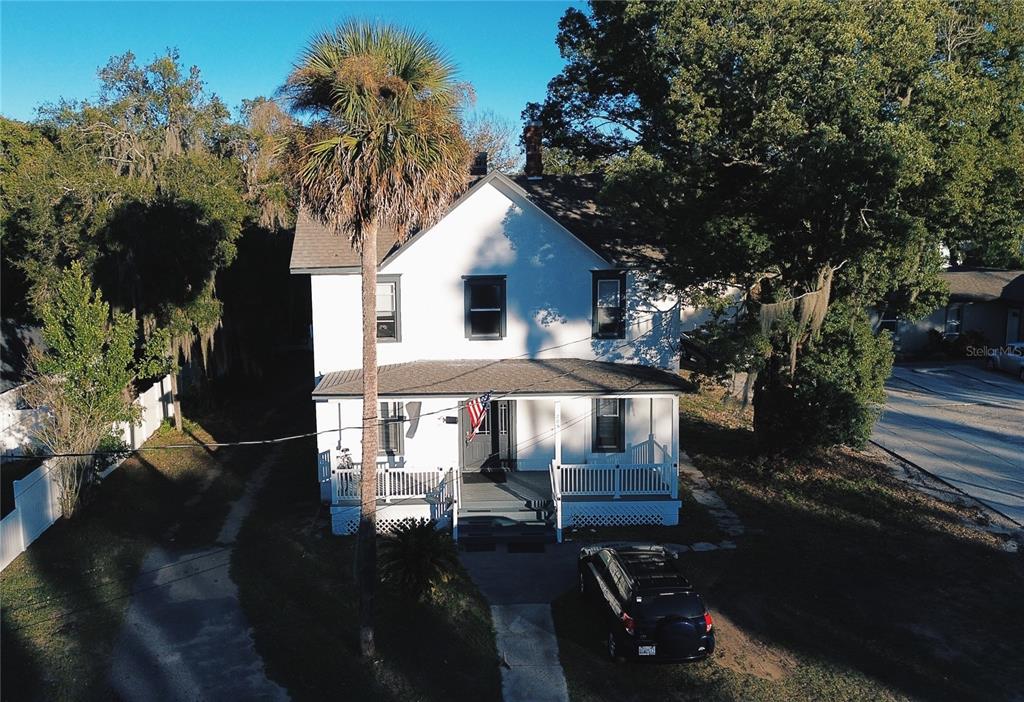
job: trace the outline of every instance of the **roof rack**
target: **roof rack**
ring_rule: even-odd
[[[653,589],[669,587],[690,590],[692,586],[684,574],[680,571],[677,559],[666,549],[645,549],[641,550],[626,550],[617,554],[623,568],[626,573],[638,588]]]

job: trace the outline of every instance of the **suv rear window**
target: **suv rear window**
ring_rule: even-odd
[[[641,602],[636,605],[636,614],[646,619],[657,619],[667,616],[674,616],[692,618],[703,616],[705,610],[705,606],[700,596],[691,592],[682,592],[684,593],[644,594]]]

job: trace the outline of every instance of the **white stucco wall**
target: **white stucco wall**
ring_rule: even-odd
[[[401,275],[401,342],[383,342],[378,345],[379,365],[424,359],[573,357],[644,363],[667,368],[678,368],[679,315],[674,298],[654,301],[638,298],[635,272],[627,280],[627,337],[624,341],[591,339],[592,271],[614,268],[516,193],[494,183],[486,183],[434,227],[381,268],[381,275]],[[314,366],[316,375],[361,366],[359,275],[312,275],[311,280],[314,338]],[[464,280],[465,275],[503,275],[507,277],[507,335],[501,340],[466,340],[464,326]]]
[[[675,426],[677,414],[674,398],[666,396],[645,397],[631,396],[625,400],[626,451],[622,454],[593,453],[592,448],[592,397],[560,397],[562,420],[562,463],[636,463],[636,448],[647,441],[652,432],[657,443],[665,448],[667,455],[656,455],[657,462],[678,462],[678,438]],[[414,429],[407,423],[403,456],[407,466],[414,467],[459,467],[460,430],[458,424],[444,424],[442,417],[457,416],[456,407],[460,398],[404,398],[403,402],[421,402],[421,418]],[[516,456],[518,470],[546,470],[554,455],[554,396],[516,400]],[[339,407],[341,411],[342,446],[350,450],[355,461],[360,461],[361,437],[360,425],[361,399],[346,399],[316,402],[317,428],[319,432],[318,451],[338,447],[338,434],[332,430],[339,426]]]

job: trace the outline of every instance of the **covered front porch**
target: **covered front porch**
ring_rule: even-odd
[[[406,519],[431,518],[451,528],[456,537],[484,527],[517,524],[545,525],[559,541],[565,528],[605,525],[678,524],[678,398],[681,382],[677,375],[646,367],[562,359],[542,362],[504,361],[442,363],[458,386],[447,386],[434,362],[403,364],[398,377],[386,367],[381,369],[381,425],[377,438],[384,452],[377,463],[378,526],[386,531]],[[315,391],[320,438],[319,473],[323,500],[330,503],[337,533],[350,533],[358,523],[358,484],[362,466],[346,459],[361,452],[359,373],[351,372],[342,377],[325,377]],[[478,431],[470,438],[464,403],[487,390],[493,393],[489,411]],[[530,389],[509,387],[516,381],[527,381]],[[444,394],[420,394],[428,386]],[[330,426],[339,428],[332,438]],[[548,385],[542,394],[537,385]]]

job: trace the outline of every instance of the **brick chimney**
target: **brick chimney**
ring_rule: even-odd
[[[541,140],[542,138],[542,123],[536,120],[532,120],[526,125],[523,136],[526,152],[526,159],[524,172],[528,179],[538,179],[542,177],[543,173]]]
[[[488,172],[488,153],[485,151],[478,151],[470,167],[470,171],[469,172],[471,176],[485,176]]]

